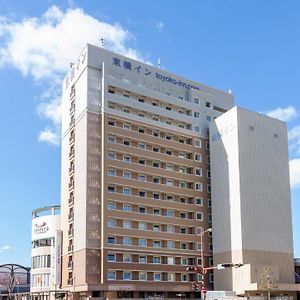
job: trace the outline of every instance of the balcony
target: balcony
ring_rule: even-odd
[[[70,197],[68,201],[69,205],[73,205],[74,203],[74,197]]]
[[[72,213],[69,213],[68,217],[69,221],[74,220],[74,212],[70,212]]]
[[[68,268],[73,268],[73,261],[69,261],[68,264]]]
[[[70,136],[69,140],[69,144],[73,144],[75,140],[75,134],[74,134]]]
[[[69,236],[73,236],[74,234],[74,229],[73,228],[68,230],[68,234]]]
[[[74,149],[70,151],[69,155],[69,159],[72,159],[74,157],[75,153]]]
[[[69,175],[73,173],[74,171],[74,164],[72,164],[69,168]]]
[[[74,188],[74,181],[73,181],[69,183],[69,190],[75,189]]]
[[[68,285],[73,285],[73,278],[69,278],[67,282]]]
[[[73,245],[69,245],[68,248],[68,252],[72,252],[73,250]]]

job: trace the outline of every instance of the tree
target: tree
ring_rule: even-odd
[[[259,283],[261,289],[267,292],[267,299],[270,300],[271,291],[274,290],[276,290],[278,287],[278,281],[274,278],[274,274],[271,268],[269,267],[265,267],[262,273],[260,274]]]

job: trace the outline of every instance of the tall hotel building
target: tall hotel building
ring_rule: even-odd
[[[192,282],[197,280],[194,273],[185,271],[187,266],[200,265],[200,237],[201,227],[205,230],[211,227],[210,168],[208,133],[209,122],[234,106],[234,100],[231,94],[197,83],[143,63],[91,45],[87,45],[78,60],[73,64],[63,86],[62,119],[62,173],[61,224],[63,232],[62,289],[68,289],[77,297],[145,297],[150,296],[175,297],[179,295],[193,296]],[[204,238],[205,266],[213,266],[211,237],[208,233]],[[213,287],[213,274],[206,274],[206,287]]]

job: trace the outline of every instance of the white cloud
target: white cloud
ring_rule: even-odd
[[[137,50],[126,46],[127,41],[131,39],[132,35],[119,24],[111,24],[100,21],[93,17],[87,14],[81,9],[77,8],[64,11],[56,6],[52,6],[40,17],[32,17],[26,18],[17,23],[9,20],[3,16],[0,16],[0,67],[13,67],[20,71],[24,76],[29,76],[33,78],[35,82],[44,84],[45,89],[44,98],[44,102],[38,105],[37,110],[39,116],[51,121],[52,125],[41,132],[39,138],[40,141],[50,141],[54,144],[59,141],[59,137],[53,135],[58,134],[57,128],[60,123],[60,89],[63,76],[66,72],[71,61],[75,61],[86,43],[96,44],[100,44],[100,38],[104,38],[106,48],[110,49],[133,58],[143,60],[140,54]]]
[[[296,158],[289,161],[290,175],[290,181],[291,187],[292,189],[299,188],[300,188],[300,158]]]
[[[60,141],[59,134],[54,130],[56,129],[46,128],[44,130],[40,132],[38,139],[38,140],[42,142],[46,142],[53,145],[59,145]]]
[[[5,245],[0,247],[0,252],[8,251],[12,249],[13,248],[9,245]]]
[[[295,108],[291,106],[287,106],[289,107],[282,108],[280,107],[270,111],[266,112],[265,114],[268,116],[279,119],[279,120],[287,122],[293,119],[297,116],[297,112]]]
[[[162,31],[163,31],[165,25],[164,24],[162,21],[156,21],[156,24],[155,25],[157,30],[161,32]]]

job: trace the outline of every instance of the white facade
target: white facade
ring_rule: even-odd
[[[58,290],[61,280],[61,239],[62,241],[60,226],[60,215],[58,214],[60,210],[60,206],[51,206],[34,210],[32,214],[33,217],[32,222],[32,245],[31,258],[32,262],[31,267],[31,286],[30,291],[33,293],[44,293],[46,299],[50,295],[46,292]]]
[[[276,278],[280,284],[294,284],[292,231],[288,155],[287,132],[286,123],[254,112],[235,107],[213,121],[211,125],[211,163],[212,203],[214,260],[215,264],[231,262],[236,263],[244,263],[244,268],[225,270],[215,272],[215,290],[232,290],[242,294],[246,291],[259,290],[260,276],[263,268],[267,266],[271,268]]]

